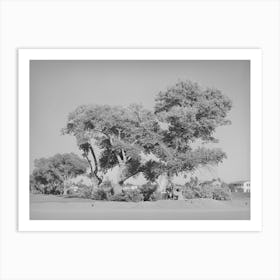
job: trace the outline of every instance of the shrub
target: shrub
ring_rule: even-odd
[[[183,192],[182,192],[185,199],[192,199],[196,197],[195,194],[194,190],[192,188],[188,187],[187,187],[185,188],[184,188]]]
[[[30,185],[30,189],[31,193],[36,194],[44,194],[45,186],[46,185],[34,183],[32,182]]]
[[[202,198],[213,198],[213,187],[209,184],[202,184],[197,187],[197,197]]]
[[[137,189],[135,190],[127,191],[126,194],[129,200],[129,201],[138,202],[142,201],[144,200],[144,196],[143,195],[140,191],[141,190],[137,190]]]
[[[216,181],[208,181],[200,183],[199,184],[197,180],[191,180],[191,182],[186,183],[186,184],[183,190],[183,195],[185,199],[202,198],[209,198],[217,200],[227,200],[231,199],[231,193],[226,183],[223,182],[218,186],[212,183]]]
[[[50,183],[46,184],[42,184],[40,185],[41,191],[43,194],[47,194],[58,195],[63,193],[63,185],[58,183]]]
[[[158,191],[154,191],[150,197],[150,201],[155,201],[163,199],[162,194]]]
[[[231,193],[229,188],[227,187],[223,187],[219,188],[215,188],[213,191],[213,199],[220,200],[230,200],[231,198]]]
[[[80,182],[76,182],[78,183],[69,183],[67,186],[67,197],[77,197],[86,198],[90,198],[91,194],[91,187],[84,184]],[[60,193],[63,194],[63,191]]]
[[[120,192],[122,193],[118,193],[111,196],[109,198],[110,201],[129,201],[126,199],[128,199],[125,194],[124,192]]]
[[[92,199],[95,200],[108,200],[108,192],[107,192],[104,190],[100,188],[96,190],[91,196]]]
[[[113,188],[111,182],[109,181],[105,181],[98,187],[100,188],[96,189],[92,194],[92,187],[87,187],[89,186],[83,185],[81,187],[82,197],[94,199],[92,200],[108,200],[110,196],[111,196],[113,192]]]
[[[80,184],[78,193],[79,197],[84,198],[91,198],[92,188],[92,187],[85,185],[81,185]]]
[[[152,183],[148,183],[143,185],[142,185],[139,189],[143,196],[143,200],[145,201],[154,200],[159,200],[155,198],[159,196],[157,195],[153,195],[157,192],[158,186],[159,185],[150,184]]]
[[[140,190],[136,189],[137,190],[128,190],[124,191],[124,190],[120,193],[113,195],[109,197],[109,200],[114,201],[118,201],[135,202],[139,202],[144,200],[144,198]]]
[[[182,193],[183,193],[184,198],[188,199],[199,198],[212,198],[212,190],[211,186],[205,184],[203,185],[199,185],[190,187],[190,186],[184,188]]]

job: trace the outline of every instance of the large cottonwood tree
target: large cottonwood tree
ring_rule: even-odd
[[[164,173],[169,178],[175,175],[192,171],[201,166],[219,164],[227,155],[219,149],[201,147],[195,144],[199,140],[206,143],[219,141],[214,136],[216,128],[230,123],[227,115],[231,108],[231,101],[221,91],[211,88],[203,89],[198,84],[188,81],[182,81],[156,95],[154,111],[148,110],[139,105],[135,104],[127,107],[102,105],[89,105],[79,106],[76,110],[69,114],[66,126],[62,131],[66,134],[70,134],[76,137],[78,145],[91,168],[91,176],[93,180],[93,188],[97,187],[102,181],[102,174],[118,165],[118,186],[114,187],[116,192],[121,190],[121,186],[128,178],[142,172],[147,179],[153,181]],[[153,156],[148,159],[142,159],[148,155]]]

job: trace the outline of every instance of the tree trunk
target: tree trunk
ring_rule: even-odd
[[[67,195],[67,188],[65,184],[64,183],[63,190],[63,195]]]
[[[91,196],[92,198],[94,194],[98,189],[98,188],[101,183],[101,180],[94,172],[91,176],[92,187],[91,192]]]
[[[102,180],[98,175],[98,165],[96,156],[92,147],[90,143],[88,143],[89,145],[89,150],[92,156],[94,164],[94,166],[93,166],[91,161],[88,156],[88,151],[86,150],[84,151],[84,155],[88,162],[90,167],[90,176],[92,184],[91,195],[92,198],[95,192],[98,188],[102,181]]]
[[[126,177],[126,164],[124,163],[120,163],[117,170],[116,183],[114,184],[113,185],[114,194],[117,194],[122,192],[122,188]]]
[[[67,191],[69,186],[68,185],[67,177],[63,177],[63,195],[67,195]]]
[[[166,190],[170,183],[170,179],[167,173],[163,173],[165,174],[160,175],[158,179],[159,189],[160,192],[162,193],[166,192]]]

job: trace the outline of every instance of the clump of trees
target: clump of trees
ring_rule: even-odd
[[[226,117],[232,106],[231,100],[219,90],[214,88],[202,88],[198,84],[187,80],[179,82],[156,95],[153,110],[148,110],[141,105],[135,104],[126,107],[122,106],[96,105],[81,105],[69,114],[66,125],[62,130],[63,134],[74,136],[81,153],[88,165],[92,184],[92,197],[104,182],[104,175],[113,168],[118,170],[117,182],[112,185],[114,195],[122,194],[123,185],[128,179],[141,173],[151,183],[155,182],[160,176],[164,176],[169,183],[173,177],[179,175],[186,175],[200,167],[219,164],[226,158],[226,154],[219,148],[208,148],[203,145],[197,145],[198,142],[205,143],[215,143],[219,141],[214,136],[216,128],[220,126],[230,124],[230,120]]]
[[[81,174],[85,174],[88,167],[88,163],[83,159],[73,153],[66,153],[62,154],[57,154],[51,157],[47,158],[42,158],[35,160],[34,165],[34,169],[30,177],[30,187],[32,192],[47,194],[65,194],[68,186],[67,185],[68,180]]]

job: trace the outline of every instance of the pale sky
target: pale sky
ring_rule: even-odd
[[[154,105],[154,98],[157,93],[173,85],[179,80],[190,80],[198,83],[204,87],[214,87],[220,90],[232,100],[233,106],[229,116],[233,124],[218,128],[215,136],[219,139],[219,143],[215,145],[225,151],[228,158],[211,171],[203,169],[197,173],[198,177],[204,178],[219,177],[227,182],[250,179],[250,61],[31,61],[30,66],[30,164],[32,171],[34,159],[51,156],[57,153],[74,152],[80,155],[74,136],[62,136],[60,130],[65,126],[68,114],[79,105],[90,104],[127,105],[131,103],[141,103],[147,108],[152,109]]]

